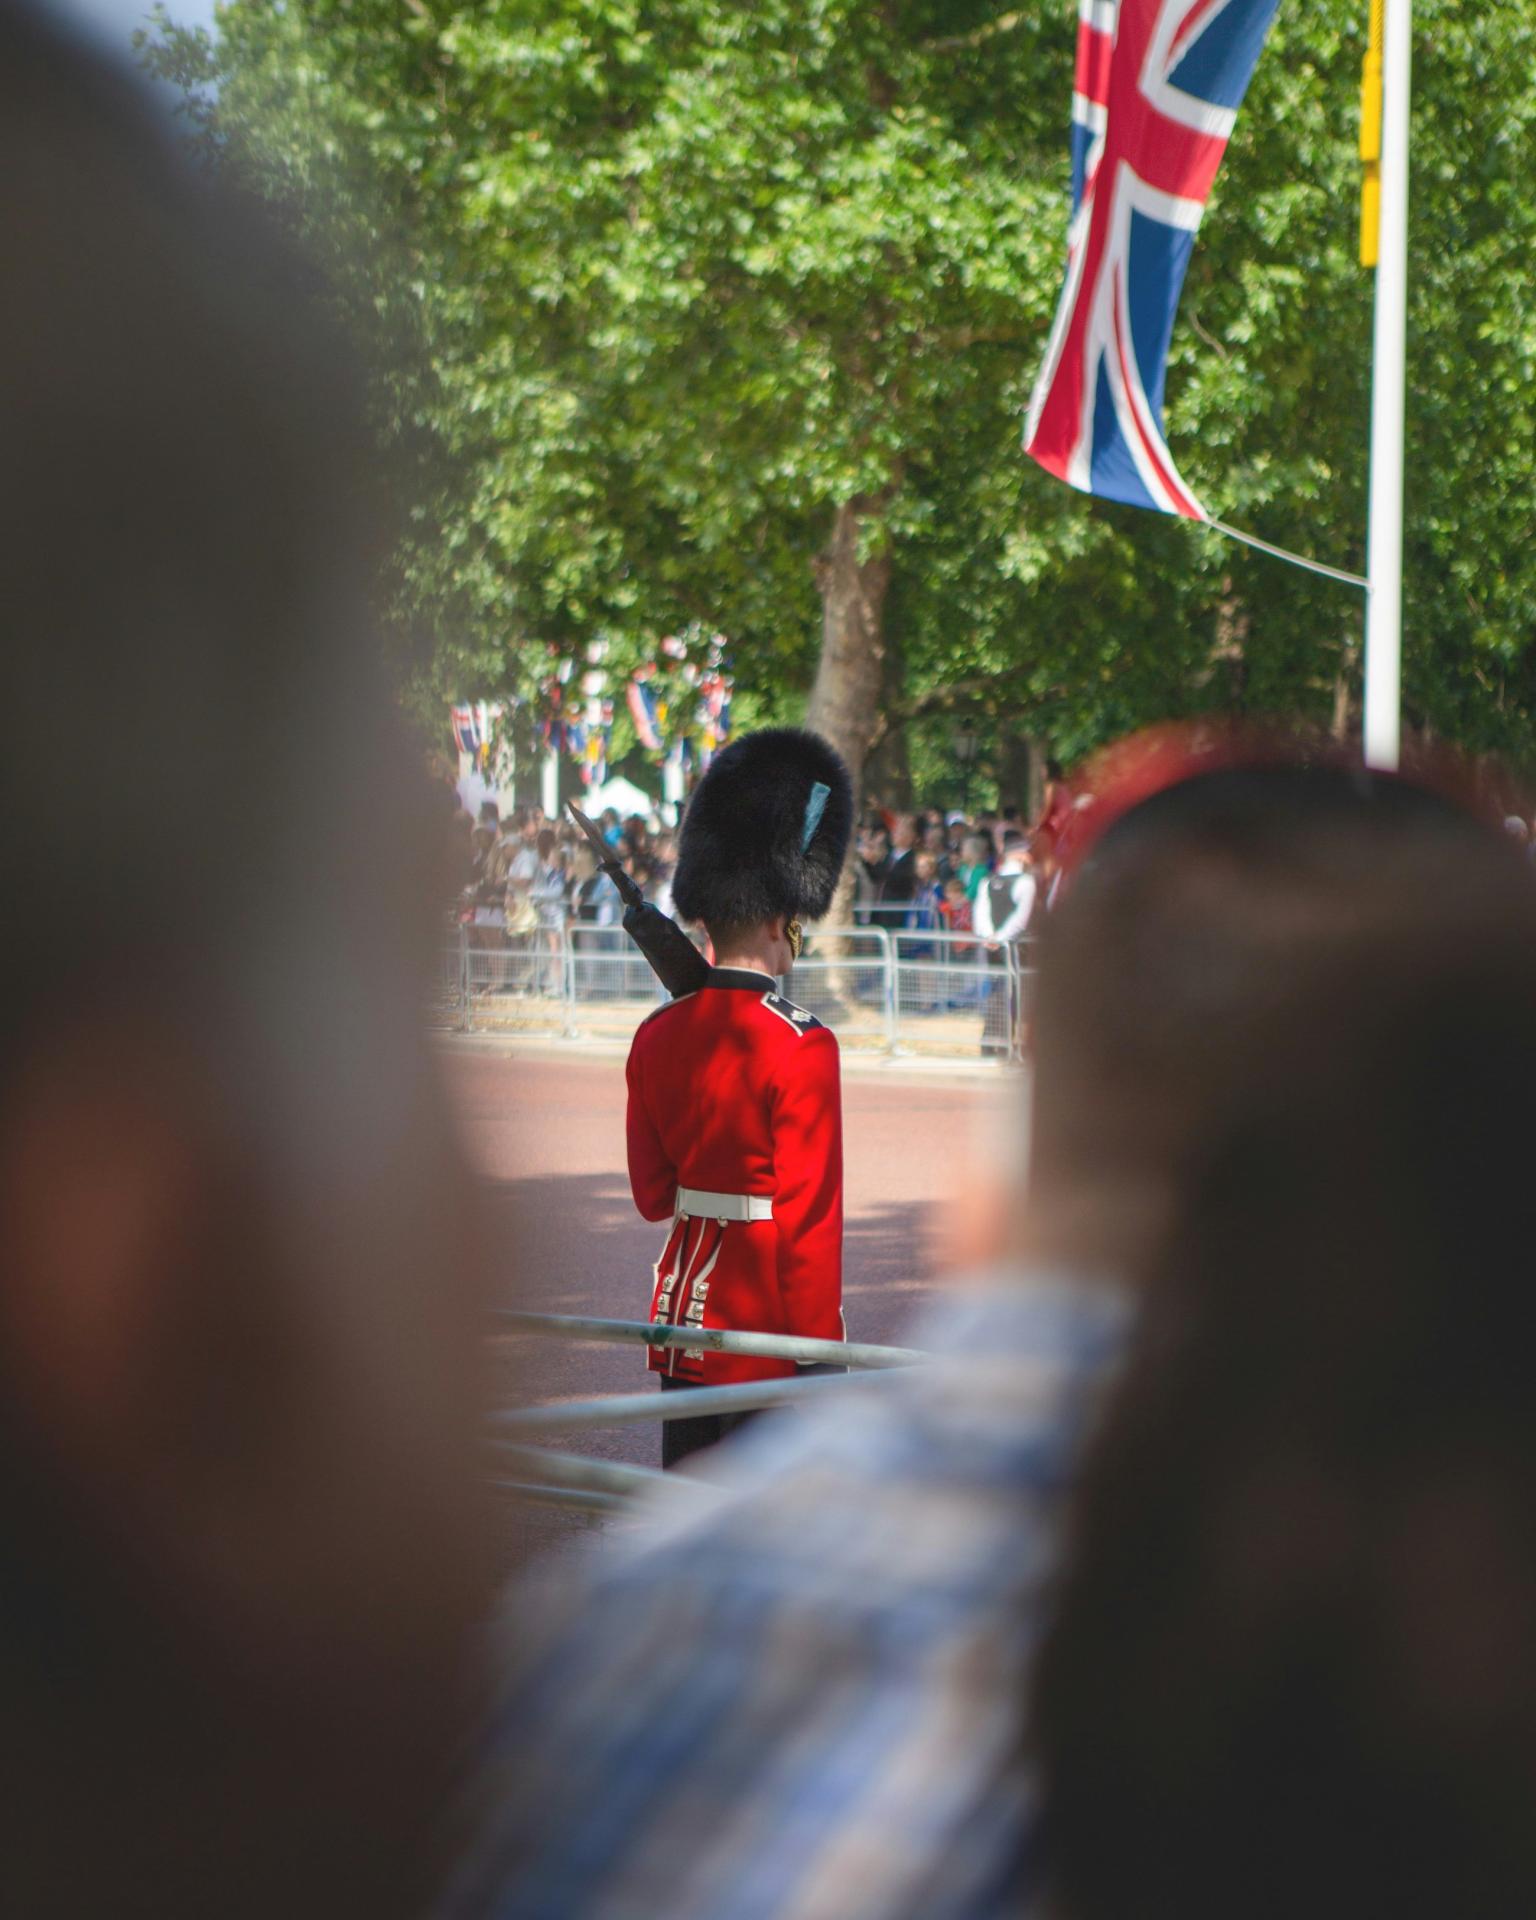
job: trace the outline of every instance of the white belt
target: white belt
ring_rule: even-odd
[[[679,1216],[735,1222],[759,1222],[771,1220],[773,1205],[771,1196],[716,1193],[679,1187],[676,1195],[675,1212]]]

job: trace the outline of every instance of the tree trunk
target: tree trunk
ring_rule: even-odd
[[[868,757],[865,770],[865,797],[873,804],[887,806],[902,812],[912,811],[914,803],[910,757],[910,730],[903,720],[890,725],[889,716],[900,712],[905,691],[905,666],[899,616],[893,612],[889,598],[886,603],[880,706],[879,711],[884,728]]]
[[[1334,680],[1330,730],[1332,738],[1340,744],[1346,744],[1352,734],[1355,711],[1353,688],[1357,659],[1355,648],[1347,644],[1342,652]]]
[[[885,498],[860,496],[837,507],[828,544],[815,563],[815,575],[822,601],[822,642],[817,672],[807,711],[807,726],[825,737],[842,755],[851,777],[856,805],[861,802],[865,766],[881,705],[884,658],[883,611],[892,568],[884,550],[860,559],[861,530],[883,517]],[[846,868],[829,919],[834,926],[851,924],[852,867]]]

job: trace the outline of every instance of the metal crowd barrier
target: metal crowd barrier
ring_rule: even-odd
[[[640,1344],[659,1349],[689,1349],[791,1361],[801,1364],[828,1364],[859,1370],[907,1366],[922,1362],[928,1356],[915,1349],[708,1328],[681,1327],[649,1322],[631,1322],[595,1317],[532,1313],[510,1309],[497,1309],[495,1314],[515,1331],[543,1337],[556,1337],[601,1344]]]
[[[1029,942],[993,950],[973,934],[868,927],[813,928],[783,990],[835,1031],[845,1048],[894,1055],[976,1056],[1004,1062],[1023,1058],[1033,973]],[[624,1039],[668,997],[622,928],[566,924],[511,937],[498,929],[454,924],[446,931],[431,1017],[436,1024],[463,1032],[519,1031]]]
[[[493,1484],[524,1502],[606,1513],[620,1509],[633,1494],[663,1486],[701,1489],[699,1481],[626,1464],[551,1451],[525,1443],[527,1435],[571,1432],[782,1407],[851,1389],[848,1376],[789,1376],[673,1394],[651,1391],[505,1410],[492,1417],[492,1436],[500,1457],[517,1475]],[[519,1333],[606,1343],[716,1351],[804,1362],[831,1362],[863,1374],[920,1364],[929,1357],[920,1350],[701,1328],[685,1328],[575,1316],[539,1314],[503,1309],[497,1315]]]

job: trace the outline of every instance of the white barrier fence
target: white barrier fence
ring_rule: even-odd
[[[971,934],[867,927],[814,929],[782,990],[834,1030],[845,1048],[896,1055],[977,1056],[1001,1062],[1021,1059],[1029,1018],[1033,973],[1028,942],[997,948]],[[445,939],[434,1017],[439,1024],[464,1032],[543,1032],[571,1037],[624,1038],[668,996],[622,927],[567,925],[513,937],[492,929],[454,924]]]

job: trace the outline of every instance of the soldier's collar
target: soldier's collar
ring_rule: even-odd
[[[712,966],[706,982],[709,987],[753,991],[759,993],[775,991],[778,983],[774,977],[756,969]]]

